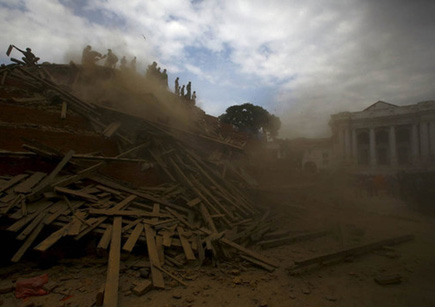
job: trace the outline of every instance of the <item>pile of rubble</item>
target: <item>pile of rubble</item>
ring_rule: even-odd
[[[16,65],[10,65],[0,71],[2,89],[5,93],[8,82],[21,84],[45,96],[60,118],[67,120],[70,114],[79,115],[91,123],[95,131],[101,138],[112,139],[123,152],[115,156],[109,156],[98,153],[76,154],[66,138],[60,150],[34,140],[26,140],[22,147],[27,151],[14,151],[0,148],[0,156],[17,161],[27,160],[26,164],[45,164],[45,170],[26,170],[18,174],[0,173],[0,213],[2,217],[2,228],[16,235],[16,240],[22,241],[21,247],[16,251],[11,260],[17,263],[30,248],[43,253],[67,237],[80,240],[90,234],[98,238],[96,249],[103,254],[108,249],[108,265],[104,296],[104,305],[116,305],[121,252],[129,253],[141,246],[146,247],[146,255],[150,265],[152,282],[146,283],[136,292],[143,293],[152,287],[160,289],[165,288],[165,276],[186,285],[182,279],[171,271],[171,267],[181,268],[187,263],[194,263],[199,266],[206,262],[215,264],[232,259],[237,255],[241,258],[269,271],[273,271],[279,265],[246,246],[264,239],[264,235],[274,230],[273,221],[265,210],[255,204],[246,190],[256,183],[243,169],[232,163],[228,156],[242,154],[243,149],[240,144],[212,135],[173,127],[84,101],[56,83],[47,66],[23,67]],[[157,172],[161,181],[158,185],[138,186],[108,175],[101,171],[112,163],[118,167],[132,164],[141,168],[141,173]],[[2,99],[2,105],[16,104],[18,100],[7,97]]]

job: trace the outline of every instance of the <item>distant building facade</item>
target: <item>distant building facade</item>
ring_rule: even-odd
[[[343,112],[332,115],[329,123],[333,133],[332,142],[332,149],[335,166],[357,171],[390,172],[396,172],[402,170],[424,170],[435,169],[435,101],[426,101],[411,105],[399,106],[381,101],[379,101],[360,112]]]

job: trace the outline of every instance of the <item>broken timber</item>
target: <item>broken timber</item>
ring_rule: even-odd
[[[323,264],[327,262],[346,258],[347,257],[355,256],[364,254],[383,247],[384,246],[392,245],[401,243],[409,241],[415,238],[413,235],[405,235],[401,236],[395,237],[388,239],[382,240],[352,248],[342,250],[335,252],[322,255],[310,258],[304,260],[296,261],[294,266],[289,268],[289,272],[292,273],[309,266],[317,264]]]

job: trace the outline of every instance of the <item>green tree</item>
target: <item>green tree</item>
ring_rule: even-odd
[[[219,120],[225,123],[229,123],[234,125],[238,127],[241,131],[245,131],[254,134],[258,133],[259,130],[262,129],[269,134],[272,138],[276,137],[280,128],[281,124],[280,118],[270,113],[260,106],[256,106],[250,103],[246,103],[244,104],[231,106],[227,108],[225,113],[219,116]]]

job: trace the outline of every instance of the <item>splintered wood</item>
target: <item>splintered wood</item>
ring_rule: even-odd
[[[214,137],[157,124],[132,116],[125,120],[126,115],[83,101],[57,85],[53,78],[43,79],[24,68],[17,67],[14,76],[37,84],[42,88],[54,91],[62,99],[58,106],[64,123],[69,120],[70,112],[75,112],[89,121],[102,138],[109,138],[118,142],[119,148],[126,150],[115,157],[105,157],[101,154],[75,154],[74,148],[68,148],[67,139],[63,147],[67,149],[62,153],[45,145],[32,142],[23,147],[27,152],[11,152],[0,149],[1,153],[9,158],[43,160],[45,164],[51,165],[51,170],[28,171],[17,175],[4,174],[0,182],[0,215],[10,223],[3,228],[13,233],[21,243],[11,260],[17,262],[31,249],[43,252],[69,239],[81,240],[88,236],[96,237],[96,247],[100,255],[109,255],[107,278],[105,286],[99,293],[99,301],[104,300],[104,306],[117,306],[120,262],[120,253],[142,252],[150,263],[152,286],[161,289],[165,288],[165,277],[172,279],[183,285],[187,285],[179,276],[170,271],[170,267],[181,267],[188,262],[200,265],[234,259],[237,254],[244,260],[270,271],[277,267],[275,262],[246,247],[253,242],[260,241],[267,232],[273,230],[271,219],[259,219],[262,213],[242,187],[250,187],[253,181],[247,174],[227,161],[219,161],[224,155],[218,152],[209,160],[209,143],[226,151],[242,152],[242,148]],[[99,171],[112,163],[121,164],[142,163],[142,171],[152,166],[165,183],[155,186],[135,187],[128,183],[104,176]],[[145,293],[151,287],[146,284],[136,293]],[[221,172],[220,165],[225,165],[225,171]],[[129,131],[133,125],[137,131]],[[200,141],[191,142],[193,137]]]

